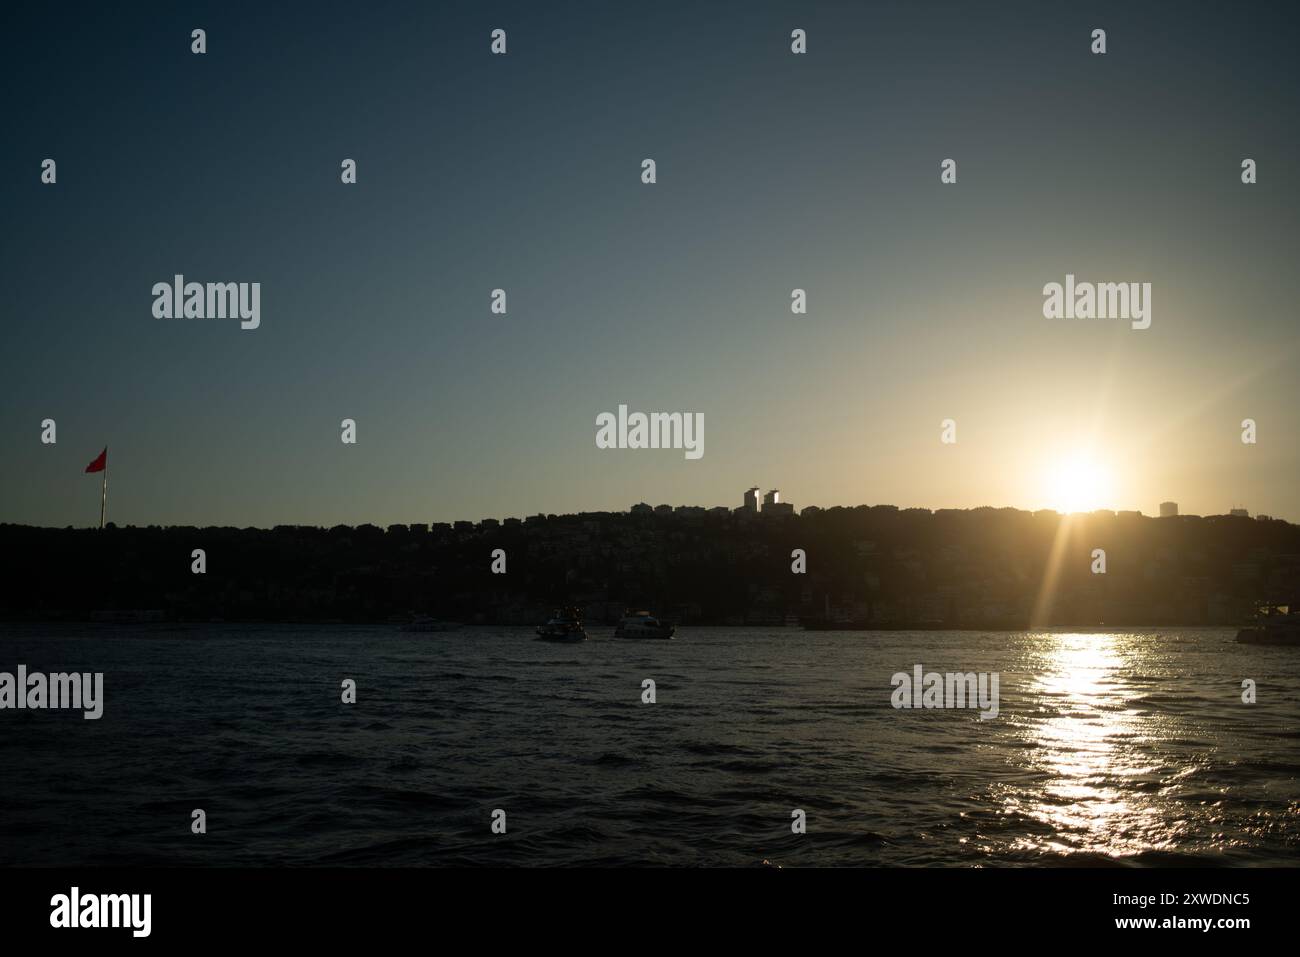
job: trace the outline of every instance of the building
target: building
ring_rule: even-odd
[[[1176,517],[1178,514],[1178,503],[1171,501],[1166,501],[1159,504],[1159,516],[1163,518],[1168,517]]]
[[[744,492],[743,507],[744,511],[757,513],[759,509],[758,487],[753,487]]]
[[[1236,517],[1249,518],[1249,514],[1247,509],[1243,507],[1234,507],[1227,513],[1231,516]]]
[[[778,489],[772,489],[763,496],[762,515],[794,515],[794,508],[792,504],[780,501],[780,493]]]

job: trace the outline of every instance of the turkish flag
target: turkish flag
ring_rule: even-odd
[[[107,446],[86,468],[84,472],[89,473],[104,471],[106,468]]]

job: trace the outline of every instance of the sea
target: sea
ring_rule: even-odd
[[[1300,847],[1300,651],[1235,643],[1231,629],[808,632],[793,628],[682,628],[668,641],[617,639],[597,625],[582,644],[544,644],[525,628],[468,627],[445,633],[405,633],[391,625],[144,624],[140,625],[0,625],[0,672],[103,672],[103,716],[91,721],[74,711],[0,709],[0,866],[552,866],[921,867],[1295,865]],[[896,708],[895,676],[922,672],[998,674],[998,714],[984,718],[976,708]],[[345,702],[345,682],[355,682],[355,702]]]

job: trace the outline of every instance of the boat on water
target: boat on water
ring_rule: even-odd
[[[614,631],[615,638],[672,639],[675,633],[675,626],[656,617],[646,611],[628,612],[621,620]]]
[[[433,633],[453,631],[461,627],[460,623],[443,621],[432,617],[421,615],[399,625],[399,630],[404,632]]]
[[[1290,605],[1282,604],[1266,604],[1258,607],[1256,615],[1251,624],[1239,630],[1236,638],[1237,642],[1254,644],[1269,645],[1300,646],[1300,613],[1293,613]]]
[[[536,628],[537,640],[556,642],[578,642],[587,640],[588,636],[583,627],[581,619],[576,609],[556,610],[548,621]]]
[[[159,609],[106,609],[92,611],[92,621],[99,623],[124,624],[133,624],[162,622],[166,620],[166,615],[164,611]]]
[[[823,617],[802,619],[800,623],[805,631],[863,631],[872,630],[874,624],[868,619],[831,619]]]

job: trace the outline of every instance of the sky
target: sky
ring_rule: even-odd
[[[737,506],[755,484],[802,505],[1096,507],[1220,514],[1235,505],[1300,522],[1300,332],[1296,304],[1300,71],[1291,46],[1298,14],[1284,5],[963,3],[600,3],[130,5],[129,9],[26,6],[0,14],[0,76],[6,128],[0,158],[0,521],[56,526],[97,524],[101,483],[82,468],[109,445],[108,518],[120,524],[250,525],[421,522],[625,509],[635,502]],[[235,320],[155,319],[151,288],[180,272],[190,281],[261,282],[260,328],[244,331]],[[1043,317],[1043,287],[1070,274],[1085,282],[1151,282],[1152,324]],[[704,453],[596,448],[596,416],[619,408],[704,415]],[[492,29],[507,30],[507,55],[489,53]],[[792,29],[807,30],[807,54],[790,53]],[[507,314],[490,313],[492,289],[507,290]],[[190,53],[192,29],[206,29],[208,53]],[[791,314],[792,289],[807,290],[807,314]],[[340,183],[342,159],[357,160],[357,183]],[[1105,56],[1089,52],[1096,27],[1108,32]],[[957,183],[940,183],[943,159],[957,160]],[[1258,162],[1258,183],[1240,182],[1245,157]],[[57,160],[57,183],[40,183],[44,158]],[[657,183],[641,183],[642,159],[656,160]],[[356,420],[356,444],[340,441],[342,419]],[[1257,422],[1256,444],[1241,442],[1244,418]],[[943,420],[956,421],[956,443],[940,442]],[[45,418],[56,420],[56,443],[40,441]]]

